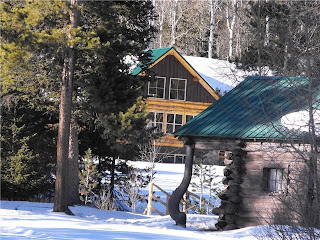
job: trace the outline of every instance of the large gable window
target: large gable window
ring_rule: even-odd
[[[263,171],[263,190],[269,192],[282,192],[284,191],[283,182],[283,169],[279,168],[264,168]]]
[[[148,82],[148,96],[156,98],[164,98],[165,96],[165,86],[166,78],[164,77],[156,77],[156,79],[152,81]]]
[[[187,81],[186,79],[172,78],[170,80],[170,86],[169,99],[182,100],[186,100],[186,89]]]
[[[166,133],[173,133],[179,129],[182,125],[182,119],[183,115],[179,114],[167,114],[167,120],[166,129]]]

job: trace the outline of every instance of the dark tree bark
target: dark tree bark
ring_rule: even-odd
[[[68,208],[67,179],[67,167],[69,148],[69,138],[71,118],[72,94],[73,89],[74,71],[76,50],[71,46],[67,49],[64,63],[62,77],[62,82],[60,99],[59,126],[58,132],[57,151],[56,179],[54,204],[53,211],[56,212],[63,212],[70,213]],[[71,0],[72,10],[70,16],[70,29],[77,27],[78,21],[78,15],[76,7],[77,3],[77,0]],[[67,38],[72,39],[71,32]]]
[[[110,198],[112,202],[114,199],[114,193],[115,177],[115,157],[112,157],[111,168],[110,172],[111,176],[110,185]]]
[[[69,146],[68,167],[68,180],[67,191],[69,196],[68,197],[68,206],[78,204],[80,203],[79,192],[79,164],[78,162],[79,158],[78,137],[78,127],[76,123],[72,123],[70,127]]]

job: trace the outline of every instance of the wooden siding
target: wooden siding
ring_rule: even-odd
[[[204,103],[184,101],[174,100],[160,99],[152,98],[148,98],[146,102],[147,104],[147,111],[152,112],[157,112],[164,113],[163,132],[165,132],[166,124],[166,114],[170,113],[179,114],[183,115],[183,126],[186,122],[186,115],[191,115],[196,116],[210,105],[212,103]],[[184,143],[176,138],[171,134],[168,134],[161,138],[157,143],[157,145],[165,146],[178,147],[183,147]]]
[[[184,66],[173,56],[169,55],[154,66],[150,69],[157,75],[155,76],[166,77],[165,95],[165,99],[169,99],[169,92],[170,78],[177,78],[186,79],[187,81],[186,101],[197,102],[212,103],[216,101],[214,97],[197,81],[194,81],[193,78],[194,78]],[[147,85],[145,88],[145,95],[147,95]]]

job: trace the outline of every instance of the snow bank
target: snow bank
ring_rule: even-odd
[[[1,239],[53,239],[60,240],[77,239],[88,240],[93,239],[97,240],[104,239],[157,239],[161,240],[170,239],[182,240],[213,239],[225,240],[236,239],[251,240],[256,239],[252,236],[255,228],[247,228],[226,232],[220,232],[206,231],[213,229],[218,218],[212,216],[194,215],[187,215],[188,222],[186,229],[175,225],[172,219],[168,216],[163,217],[157,216],[145,216],[138,214],[132,214],[125,212],[109,211],[105,211],[83,206],[77,206],[69,208],[76,216],[69,216],[63,213],[58,213],[52,212],[53,204],[49,203],[38,203],[1,201],[1,207],[0,211],[1,217]]]

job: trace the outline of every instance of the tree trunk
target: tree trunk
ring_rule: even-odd
[[[78,162],[79,158],[78,137],[78,127],[76,123],[72,123],[70,127],[69,146],[68,168],[68,190],[67,190],[69,195],[68,200],[68,205],[73,205],[78,204],[80,203],[79,192],[79,164]]]
[[[175,0],[173,3],[174,5],[172,9],[171,16],[171,38],[170,45],[173,46],[175,45],[176,35],[176,29],[178,21],[179,18],[177,17],[178,11],[178,0]]]
[[[114,193],[115,177],[115,157],[112,157],[111,168],[110,172],[111,176],[110,183],[110,199],[113,203],[114,197]]]
[[[66,52],[66,56],[64,60],[60,101],[59,124],[57,146],[57,158],[56,173],[55,194],[53,211],[58,212],[62,212],[71,213],[68,209],[67,178],[67,168],[69,145],[69,139],[71,116],[72,95],[73,85],[74,72],[75,60],[75,50],[73,47],[69,47]],[[78,18],[76,6],[78,0],[71,0],[71,5],[73,6],[72,11],[70,15],[70,20],[71,22],[70,29],[77,27]],[[67,38],[72,39],[71,32]]]
[[[161,7],[161,13],[159,15],[159,48],[162,48],[163,34],[163,29],[165,14],[164,7],[165,7],[162,2]]]
[[[264,46],[268,46],[270,41],[270,28],[269,19],[270,19],[269,15],[266,15],[265,19],[266,23],[265,28],[265,37]],[[266,5],[269,1],[270,0],[266,0]]]
[[[213,41],[214,35],[215,19],[215,8],[214,3],[215,5],[215,0],[210,0],[210,32],[209,36],[208,51],[208,58],[212,58],[213,54],[212,55],[213,49]]]
[[[231,60],[233,53],[233,44],[234,32],[234,28],[236,20],[237,12],[238,5],[237,0],[233,0],[233,4],[232,5],[234,10],[233,13],[232,20],[230,23],[230,14],[229,1],[227,4],[226,15],[227,13],[227,25],[229,32],[229,45],[228,60]]]

